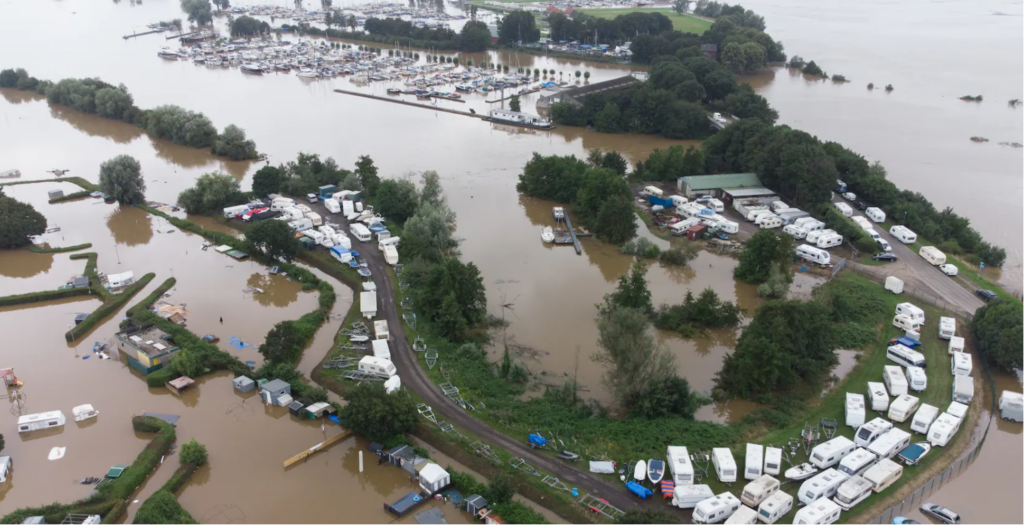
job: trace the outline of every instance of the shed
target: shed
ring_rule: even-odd
[[[111,467],[107,472],[106,477],[110,479],[115,479],[119,478],[126,469],[130,467],[128,466],[130,465],[118,464]]]
[[[74,324],[77,325],[84,321],[84,320],[88,318],[89,314],[85,313],[78,313],[77,315],[76,313],[74,320]]]
[[[233,380],[233,385],[234,389],[242,393],[246,393],[251,391],[255,389],[255,382],[250,378],[246,376],[239,376]]]
[[[72,279],[71,284],[73,288],[86,288],[90,286],[89,278],[81,275],[80,277],[76,277]]]
[[[689,241],[694,241],[702,237],[704,231],[708,227],[705,225],[697,225],[690,228],[686,231],[686,236]]]
[[[311,419],[315,419],[324,417],[330,415],[337,414],[337,410],[330,404],[325,402],[312,403],[304,409],[302,416]]]
[[[419,486],[432,495],[438,493],[446,487],[451,484],[451,476],[446,470],[435,463],[431,462],[426,462],[419,470]]]
[[[464,500],[466,511],[471,514],[475,515],[487,508],[488,502],[481,496],[477,494],[468,497]]]
[[[677,189],[689,198],[697,194],[706,194],[715,197],[723,197],[723,190],[729,189],[752,188],[763,188],[763,184],[755,173],[736,173],[732,174],[700,175],[681,177],[677,180]]]
[[[261,395],[266,403],[271,403],[276,405],[280,405],[279,401],[282,397],[287,395],[290,399],[291,388],[290,384],[280,379],[275,379],[261,386]]]
[[[180,396],[183,392],[194,384],[194,380],[186,376],[182,376],[166,383],[165,386],[173,393]]]
[[[411,473],[414,472],[414,466],[418,457],[410,445],[400,445],[383,453],[383,459],[393,465],[401,467]]]
[[[55,190],[50,190],[47,192],[49,199],[53,199],[62,197],[64,195],[63,190],[59,189],[53,189]]]
[[[300,401],[294,401],[288,405],[289,413],[294,416],[299,417],[304,406]]]

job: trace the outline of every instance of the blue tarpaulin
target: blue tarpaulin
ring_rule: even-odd
[[[536,434],[529,434],[528,440],[530,444],[536,447],[543,447],[547,444],[547,439],[540,435]]]
[[[670,199],[661,198],[653,195],[649,196],[649,203],[652,205],[660,205],[666,208],[674,208],[674,202]]]
[[[917,346],[921,344],[921,342],[905,336],[902,336],[896,339],[896,343],[900,344],[912,349]]]

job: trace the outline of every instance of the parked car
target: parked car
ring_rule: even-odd
[[[948,276],[954,277],[954,276],[958,275],[958,269],[955,265],[949,264],[943,264],[938,266],[938,269],[943,273]]]
[[[925,502],[920,507],[921,512],[942,522],[948,524],[960,524],[960,516],[951,510],[943,506]]]
[[[883,239],[876,239],[876,243],[879,248],[885,252],[891,252],[892,250],[891,246],[888,242]]]
[[[872,259],[876,261],[891,262],[899,260],[897,256],[889,252],[880,252],[872,256]]]
[[[892,524],[897,525],[919,525],[921,522],[904,517],[896,517],[892,519]]]
[[[866,210],[869,206],[868,204],[862,201],[857,201],[856,204],[856,208],[861,211]]]
[[[308,202],[313,203],[314,203],[318,202],[318,198],[316,194],[312,193],[308,194],[307,193],[307,198]]]
[[[985,289],[978,289],[975,294],[985,301],[990,301],[995,299],[998,297],[993,291]]]

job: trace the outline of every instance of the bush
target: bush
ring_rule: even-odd
[[[647,259],[658,259],[662,253],[659,247],[647,238],[640,237],[626,242],[620,247],[620,251],[625,254],[639,257]]]
[[[180,462],[184,464],[190,464],[197,467],[205,465],[208,460],[207,448],[192,438],[191,440],[180,447],[179,458]]]
[[[0,249],[17,248],[31,244],[29,237],[44,233],[47,222],[44,216],[34,209],[32,205],[20,202],[10,197],[0,195]]]
[[[8,306],[24,304],[28,304],[84,295],[88,295],[92,293],[89,288],[69,288],[69,289],[46,291],[0,297],[0,306]]]
[[[1008,372],[1021,369],[1022,364],[1022,340],[1024,340],[1024,313],[1020,304],[1003,299],[997,299],[987,304],[977,311],[971,322],[971,331],[980,354],[1001,370]]]
[[[133,428],[141,432],[151,432],[156,428],[156,435],[118,479],[99,484],[96,490],[103,496],[112,500],[125,500],[143,483],[151,472],[170,448],[175,439],[175,431],[173,426],[159,419],[147,416],[135,416],[132,422]]]
[[[152,135],[158,138],[170,140],[176,144],[198,148],[210,147],[217,136],[216,129],[208,118],[203,114],[189,111],[177,106],[169,105],[163,105],[148,111],[146,129]]]
[[[143,502],[132,523],[141,524],[194,524],[198,523],[186,510],[182,508],[173,494],[166,490],[159,490]]]
[[[247,139],[244,130],[234,125],[228,125],[221,135],[217,137],[213,144],[211,151],[213,155],[225,156],[233,161],[255,159],[258,155],[254,141]]]
[[[668,250],[662,251],[659,257],[659,261],[664,265],[669,266],[684,266],[694,259],[698,256],[699,249],[695,243],[684,243]]]
[[[213,172],[204,174],[197,179],[194,187],[186,189],[179,194],[177,200],[179,205],[189,214],[209,215],[222,213],[224,207],[246,203],[248,199],[240,190],[239,181],[230,175]],[[282,222],[280,221],[264,221],[268,222]]]

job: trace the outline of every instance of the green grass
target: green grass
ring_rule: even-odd
[[[635,12],[641,12],[646,13],[657,12],[665,15],[672,21],[674,29],[681,32],[690,33],[701,35],[711,27],[712,22],[689,15],[683,14],[678,14],[669,8],[618,8],[614,9],[583,9],[579,12],[599,18],[606,19],[613,19],[618,16]]]
[[[166,280],[150,294],[142,300],[131,307],[126,312],[126,317],[133,317],[137,312],[142,311],[147,309],[159,299],[166,292],[176,284],[176,278],[172,277]]]
[[[0,297],[0,306],[8,306],[41,302],[91,294],[93,292],[88,288],[67,288],[67,289],[44,291]]]

